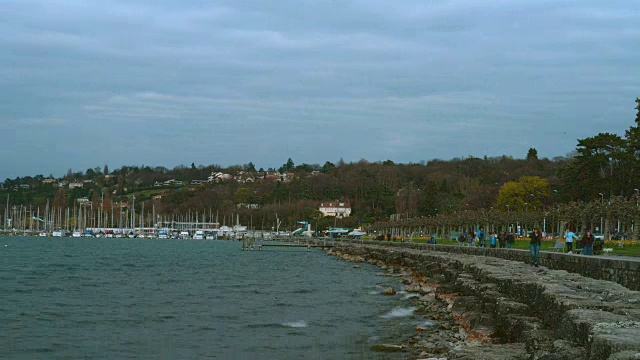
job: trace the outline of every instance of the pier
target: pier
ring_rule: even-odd
[[[312,248],[330,248],[334,246],[333,241],[322,239],[307,237],[277,237],[269,239],[259,239],[257,242],[255,237],[244,237],[242,240],[242,251],[257,249],[261,252],[263,247],[283,247],[285,248],[290,247],[307,248],[307,252]]]

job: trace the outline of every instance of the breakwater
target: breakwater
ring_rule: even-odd
[[[620,360],[640,358],[640,293],[615,282],[580,275],[579,273],[545,267],[536,268],[523,262],[529,254],[523,251],[504,251],[504,256],[479,256],[490,254],[490,249],[429,246],[425,248],[409,244],[369,243],[338,243],[329,252],[350,261],[364,261],[409,269],[419,278],[435,287],[433,301],[446,301],[446,310],[457,323],[462,332],[485,334],[487,338],[465,342],[466,346],[443,346],[436,355],[422,350],[423,356],[433,355],[437,358],[444,356],[449,359],[567,359]],[[594,266],[598,259],[564,256],[572,259],[589,259],[575,262],[586,268]],[[557,265],[559,261],[548,255],[563,256],[559,254],[542,254],[543,264]]]
[[[576,273],[589,278],[611,281],[622,285],[632,290],[640,290],[640,259],[629,259],[612,257],[570,255],[559,252],[549,252],[545,251],[540,253],[540,265],[556,270],[565,270],[572,273]],[[473,247],[417,243],[404,243],[377,241],[363,241],[362,244],[378,245],[401,248],[420,249],[466,255],[474,255],[494,257],[526,263],[530,263],[530,254],[528,250]]]

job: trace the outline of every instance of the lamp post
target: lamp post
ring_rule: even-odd
[[[601,216],[600,226],[599,231],[600,233],[604,233],[603,230],[603,216]],[[599,193],[599,194],[601,197],[601,203],[603,203],[603,193]]]
[[[636,193],[636,207],[640,206],[639,205],[639,201],[638,201],[640,193],[640,190],[637,188],[634,189],[634,190]],[[632,225],[632,233],[636,232],[635,231],[637,216],[636,219]]]

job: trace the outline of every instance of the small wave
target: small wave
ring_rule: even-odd
[[[382,315],[382,319],[383,318],[390,319],[388,318],[406,317],[412,315],[413,313],[417,308],[415,307],[410,307],[408,308],[395,308],[391,310],[391,311],[384,315]]]
[[[302,320],[294,322],[287,322],[282,324],[282,326],[294,328],[304,328],[308,327],[308,325],[306,321]]]

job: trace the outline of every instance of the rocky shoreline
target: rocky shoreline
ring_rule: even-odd
[[[328,253],[350,262],[369,262],[385,270],[384,276],[400,276],[404,291],[416,294],[419,303],[416,313],[425,316],[425,325],[416,327],[416,332],[404,344],[382,344],[372,347],[377,351],[401,351],[410,359],[596,359],[623,360],[640,359],[640,292],[632,291],[612,282],[587,278],[561,270],[550,270],[544,267],[538,268],[522,263],[503,259],[396,248],[372,245],[346,244],[327,249]],[[386,289],[391,295],[397,289]]]

